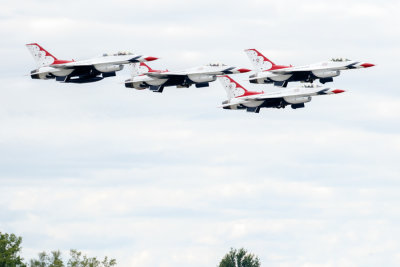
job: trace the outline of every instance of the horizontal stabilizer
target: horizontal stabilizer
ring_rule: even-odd
[[[206,83],[196,83],[195,86],[197,88],[209,87],[209,83],[208,82]]]
[[[260,111],[260,106],[256,107],[247,107],[246,111],[248,112],[259,113]]]
[[[164,86],[162,85],[158,86],[150,86],[149,89],[154,92],[162,93],[164,89]]]
[[[116,72],[115,71],[113,72],[106,72],[102,73],[103,78],[109,77],[113,77],[116,76]]]

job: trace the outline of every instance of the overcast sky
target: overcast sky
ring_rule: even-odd
[[[399,1],[340,0],[336,1],[253,0],[247,1],[127,1],[2,1],[0,10],[0,93],[0,231],[18,234],[23,237],[23,256],[28,260],[43,250],[62,250],[65,255],[70,248],[81,250],[91,256],[108,256],[116,258],[120,267],[216,266],[230,247],[244,247],[259,256],[263,266],[400,266],[400,125],[400,95],[398,85],[398,63],[400,58]],[[32,80],[27,74],[37,66],[24,44],[36,41],[60,59],[86,59],[103,53],[124,50],[162,58],[149,64],[155,68],[176,70],[216,61],[239,67],[252,68],[243,50],[256,47],[276,63],[298,65],[316,62],[335,57],[344,57],[376,64],[374,68],[346,71],[329,86],[347,90],[345,94],[316,97],[301,110],[264,109],[258,114],[216,108],[227,96],[218,82],[207,88],[165,89],[163,94],[127,89],[120,83],[130,76],[127,68],[115,77],[91,84],[64,84],[49,80]],[[245,81],[247,74],[234,76],[247,88],[268,91],[272,85],[254,85]]]

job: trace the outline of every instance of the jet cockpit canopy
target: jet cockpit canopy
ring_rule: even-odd
[[[306,88],[319,88],[323,86],[317,84],[311,83],[305,83],[301,85],[301,87]]]
[[[207,65],[207,66],[216,67],[221,67],[228,66],[222,63],[210,63],[208,64]]]
[[[341,62],[352,61],[350,59],[344,58],[332,58],[331,61],[336,62]]]
[[[104,57],[109,56],[118,56],[129,55],[133,55],[133,53],[128,51],[120,51],[116,53],[104,53],[103,55]]]

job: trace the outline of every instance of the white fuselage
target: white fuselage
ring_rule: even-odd
[[[125,85],[128,87],[132,87],[140,90],[145,89],[149,86],[160,86],[164,85],[169,86],[176,86],[180,87],[183,86],[187,87],[193,84],[207,84],[216,80],[217,76],[218,75],[240,73],[245,69],[239,69],[235,67],[231,67],[224,65],[205,65],[187,69],[175,71],[169,71],[147,72],[141,75],[135,76],[125,81]]]
[[[72,75],[80,76],[81,75],[96,76],[102,73],[114,73],[123,69],[125,64],[129,64],[133,61],[141,62],[147,60],[142,56],[129,54],[131,55],[119,55],[103,56],[90,59],[77,61],[67,62],[63,62],[59,64],[52,64],[47,66],[41,67],[31,72],[32,78],[37,79],[48,79],[54,77],[66,77]]]
[[[257,94],[249,96],[240,96],[232,98],[228,101],[231,109],[245,108],[264,107],[272,107],[283,108],[287,105],[303,104],[311,101],[313,96],[319,95],[334,94],[343,92],[345,91],[339,89],[333,90],[327,87],[316,85],[307,84],[307,85],[300,86],[286,89],[280,89],[277,86],[274,91],[264,92]]]
[[[307,82],[312,81],[316,79],[327,79],[339,76],[342,70],[364,68],[362,62],[348,60],[346,61],[326,61],[318,63],[300,66],[291,66],[283,68],[260,71],[255,74],[251,76],[250,80],[254,83],[269,83],[273,82],[296,81],[302,81]]]

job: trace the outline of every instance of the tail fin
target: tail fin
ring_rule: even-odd
[[[223,76],[218,76],[218,78],[221,83],[226,91],[229,100],[233,98],[246,96],[258,94],[262,94],[264,92],[257,92],[249,91],[230,77],[231,76],[225,75]]]
[[[247,49],[245,51],[251,62],[253,64],[257,71],[261,71],[273,69],[273,68],[277,65],[267,58],[257,50],[255,49]]]
[[[142,62],[139,63],[135,63],[131,64],[132,68],[132,73],[131,73],[133,77],[136,76],[138,76],[148,72],[152,72],[154,70],[146,64]]]
[[[32,43],[30,44],[26,44],[26,46],[31,53],[38,67],[40,67],[49,66],[59,60],[51,54],[38,44],[36,43]]]

